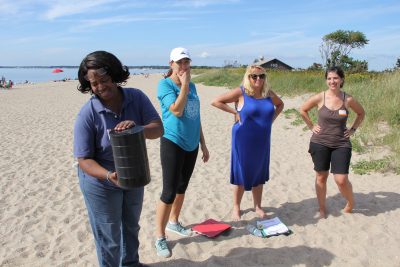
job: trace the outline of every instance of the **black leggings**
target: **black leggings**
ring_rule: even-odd
[[[191,176],[193,172],[197,157],[198,151],[198,147],[192,151],[186,151],[184,150],[176,144],[166,138],[162,137],[160,145],[160,153],[163,177],[163,188],[162,193],[160,199],[166,204],[172,204],[175,198],[176,194],[184,194],[188,186]]]

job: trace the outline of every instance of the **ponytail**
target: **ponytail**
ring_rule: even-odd
[[[172,68],[170,68],[166,73],[165,72],[163,76],[165,77],[163,78],[167,78],[171,76],[173,72]]]

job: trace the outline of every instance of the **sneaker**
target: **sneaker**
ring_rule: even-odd
[[[176,223],[177,224],[173,224],[169,222],[168,223],[166,227],[166,230],[172,232],[179,234],[179,235],[187,237],[192,235],[192,230],[187,228],[183,227],[180,222]]]
[[[157,253],[157,255],[163,257],[167,258],[171,256],[171,252],[168,246],[166,238],[162,238],[157,240],[156,239],[155,245]]]

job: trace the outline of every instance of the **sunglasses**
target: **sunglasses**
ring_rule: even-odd
[[[249,77],[254,80],[258,80],[256,79],[258,78],[262,80],[264,80],[266,76],[265,74],[258,74],[260,75],[254,74],[250,74]]]

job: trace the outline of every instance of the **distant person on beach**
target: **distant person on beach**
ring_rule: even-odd
[[[108,131],[113,130],[121,131],[139,125],[144,126],[144,134],[146,139],[155,139],[161,137],[163,133],[163,127],[160,117],[146,95],[138,89],[121,87],[129,77],[129,70],[113,54],[103,51],[97,51],[87,55],[81,63],[78,72],[79,83],[78,90],[83,93],[89,93],[93,95],[90,99],[81,109],[76,120],[74,130],[74,155],[78,160],[78,174],[81,188],[88,212],[90,224],[94,235],[98,259],[100,266],[141,266],[138,253],[139,243],[138,235],[140,227],[139,222],[143,202],[144,188],[140,187],[130,190],[119,188]]]
[[[331,67],[326,70],[325,75],[326,82],[328,89],[313,96],[306,101],[300,108],[300,113],[303,119],[313,134],[310,141],[309,152],[312,158],[316,175],[315,185],[319,208],[319,214],[320,218],[326,218],[326,208],[325,206],[327,189],[326,184],[330,168],[339,190],[347,202],[343,211],[347,213],[351,213],[354,206],[353,192],[352,185],[348,178],[349,168],[352,151],[352,146],[349,138],[354,134],[364,118],[365,114],[363,107],[357,102],[355,98],[340,89],[344,86],[345,76],[343,70],[339,67]],[[315,106],[318,110],[318,120],[316,125],[312,122],[308,113]],[[350,108],[356,113],[356,117],[351,127],[347,128],[347,123],[349,112]]]
[[[252,191],[254,205],[255,211],[260,218],[267,216],[261,206],[263,186],[269,178],[271,131],[272,123],[283,110],[284,104],[282,101],[269,87],[265,69],[257,65],[251,65],[247,67],[241,86],[219,96],[212,103],[212,105],[224,111],[235,115],[235,122],[232,129],[231,170],[230,181],[233,186],[233,211],[232,216],[234,220],[240,220],[240,205],[244,191]],[[228,103],[235,103],[235,108],[228,105]]]
[[[198,152],[199,144],[203,154],[202,157],[203,162],[207,162],[209,158],[209,153],[205,141],[200,120],[200,104],[196,89],[195,84],[190,81],[191,77],[191,73],[190,69],[191,59],[190,55],[187,49],[179,47],[172,50],[170,54],[170,68],[168,72],[158,85],[158,98],[160,102],[164,127],[164,134],[161,140],[160,148],[163,177],[163,188],[156,212],[156,240],[155,244],[157,255],[164,257],[171,257],[171,251],[167,243],[165,231],[167,230],[183,236],[189,236],[192,234],[191,229],[185,228],[178,219],[183,205],[186,190],[188,186],[196,161]]]
[[[8,89],[12,89],[12,88],[14,84],[12,80],[5,80],[2,86],[3,88]]]

